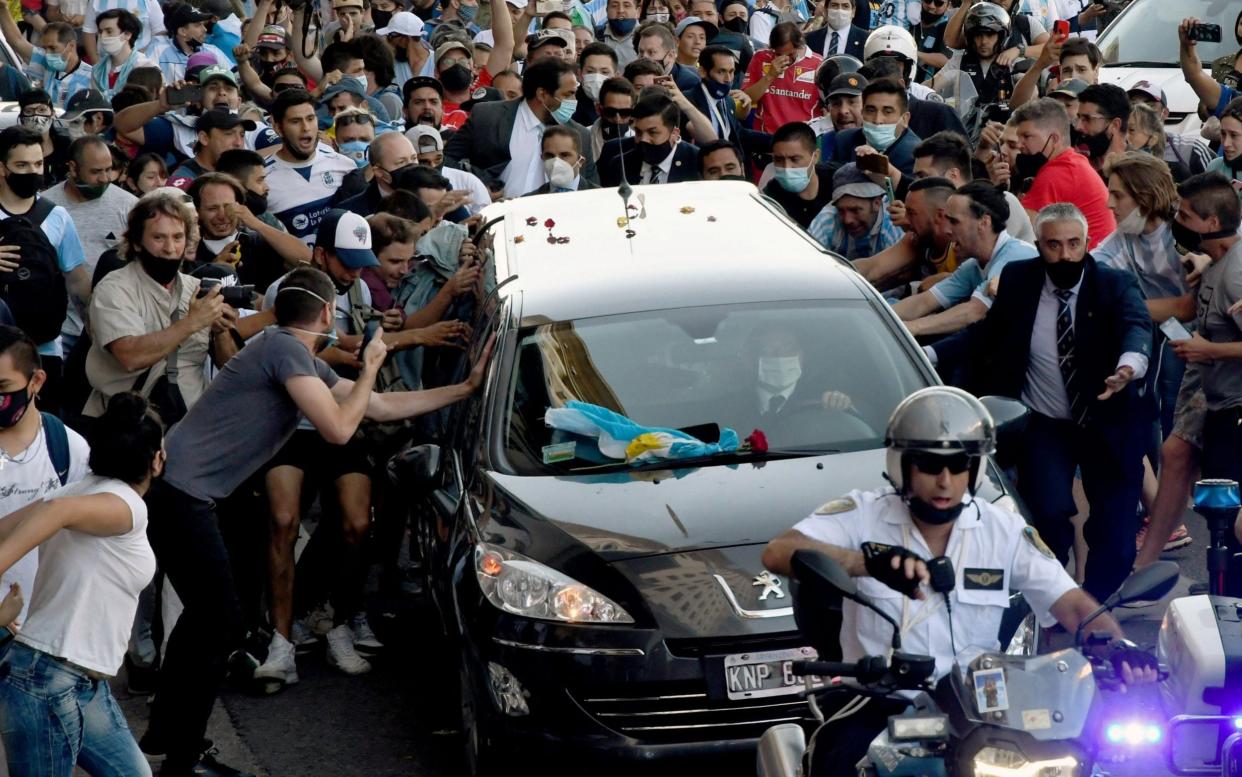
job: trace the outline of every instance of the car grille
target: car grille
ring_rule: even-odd
[[[584,709],[603,725],[619,733],[648,744],[667,744],[757,738],[769,727],[782,723],[812,721],[805,698],[800,696],[772,697],[743,701],[713,700],[704,692],[672,693],[657,696],[619,695],[579,700]]]
[[[665,644],[672,655],[683,658],[699,658],[710,655],[721,655],[763,650],[777,650],[804,647],[808,640],[798,631],[769,634],[760,634],[751,636],[683,639],[666,639]]]

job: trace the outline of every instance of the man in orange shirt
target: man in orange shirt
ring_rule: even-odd
[[[800,28],[794,22],[783,22],[773,28],[770,39],[771,48],[756,53],[749,65],[742,89],[757,107],[757,130],[772,133],[789,122],[809,122],[816,112],[819,98],[815,82],[815,74],[823,58],[810,51]]]

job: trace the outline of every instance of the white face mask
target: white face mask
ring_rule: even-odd
[[[590,73],[583,76],[583,89],[587,96],[593,101],[599,102],[599,96],[602,85],[607,79],[607,75],[600,73]]]
[[[102,50],[110,56],[117,54],[126,46],[126,40],[123,36],[99,37],[99,45]]]
[[[802,375],[800,357],[794,356],[792,357],[760,357],[758,361],[758,375],[759,383],[766,388],[778,391],[783,391],[795,385]]]
[[[1140,234],[1145,230],[1147,220],[1142,214],[1140,209],[1136,206],[1126,217],[1117,223],[1117,231],[1123,234],[1135,235]]]
[[[853,15],[850,11],[839,9],[830,9],[825,13],[827,25],[834,30],[840,31],[846,28],[852,23]]]
[[[577,175],[573,167],[558,157],[543,161],[545,175],[550,186],[554,188],[571,188]]]

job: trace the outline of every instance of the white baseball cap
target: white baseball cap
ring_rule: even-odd
[[[424,30],[424,22],[413,13],[402,11],[392,15],[386,27],[376,30],[376,34],[381,36],[400,35],[411,37],[421,37]]]
[[[354,212],[341,209],[332,209],[326,212],[316,234],[316,245],[333,251],[341,262],[348,268],[355,269],[380,266],[372,249],[372,236],[368,222],[360,215]]]
[[[442,152],[444,148],[444,142],[440,133],[437,129],[427,125],[416,125],[405,132],[406,137],[415,148],[416,153],[428,153],[432,151]]]
[[[473,37],[473,43],[480,45],[484,45],[490,47],[495,47],[494,34],[492,30],[488,29],[489,30],[482,30]]]

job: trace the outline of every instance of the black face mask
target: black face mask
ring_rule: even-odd
[[[1086,143],[1086,134],[1080,131],[1075,127],[1071,127],[1070,134],[1070,145],[1075,148],[1078,148]]]
[[[143,269],[154,280],[163,286],[173,282],[181,268],[182,259],[173,260],[155,256],[145,249],[140,249],[138,257]]]
[[[626,131],[630,128],[628,124],[618,124],[604,120],[600,123],[602,136],[607,140],[617,139],[625,136]]]
[[[636,143],[636,147],[644,161],[651,165],[657,165],[667,158],[672,149],[672,141],[660,144],[656,144],[645,142],[640,142]]]
[[[1175,218],[1170,223],[1172,234],[1177,244],[1190,251],[1198,251],[1203,241],[1228,237],[1235,234],[1235,230],[1221,230],[1213,232],[1199,232],[1184,225]]]
[[[267,212],[268,205],[268,199],[267,195],[260,195],[248,190],[245,192],[245,204],[254,216],[260,216]]]
[[[371,17],[377,30],[387,27],[393,14],[393,11],[383,11],[373,8],[371,10]]]
[[[1085,260],[1076,262],[1062,260],[1055,263],[1045,262],[1044,267],[1050,281],[1059,289],[1071,289],[1082,277],[1085,267]]]
[[[941,15],[928,12],[927,10],[921,10],[920,19],[922,24],[927,25],[933,25],[939,22],[943,17],[942,13]]]
[[[965,503],[959,503],[950,508],[944,509],[938,509],[916,497],[910,496],[905,501],[913,516],[924,523],[931,525],[943,525],[949,523],[958,518],[965,507]]]
[[[328,274],[338,295],[344,295],[348,293],[354,284],[354,281],[348,281],[342,282],[329,272]]]
[[[1047,163],[1048,159],[1044,152],[1050,140],[1050,137],[1041,151],[1033,154],[1023,153],[1018,153],[1015,158],[1014,181],[1019,184],[1036,176],[1039,170]]]
[[[186,47],[193,52],[197,52],[203,48],[205,42],[191,38],[185,41]]]
[[[722,26],[726,29],[733,32],[741,34],[746,34],[748,31],[748,21],[739,17],[735,17],[723,22]]]
[[[391,187],[394,189],[402,189],[410,191],[414,191],[414,183],[412,176],[419,165],[415,162],[394,170],[388,172],[392,182]]]
[[[1077,147],[1085,149],[1089,157],[1093,159],[1098,159],[1103,157],[1107,153],[1112,141],[1106,131],[1092,135],[1084,135]]]
[[[43,175],[39,173],[18,173],[8,172],[5,179],[8,186],[17,197],[24,199],[35,196],[43,182]]]
[[[394,48],[394,56],[396,61],[401,62],[408,62],[408,51],[403,47]]]
[[[456,64],[440,72],[440,79],[446,91],[451,92],[460,92],[469,88],[472,80],[472,74],[470,70],[466,65],[460,64]]]

